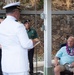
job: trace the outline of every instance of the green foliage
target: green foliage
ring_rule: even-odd
[[[21,0],[21,3],[25,4],[29,2],[29,0]]]
[[[42,9],[43,8],[44,0],[40,0],[40,2],[38,4],[38,9]]]
[[[0,2],[0,8],[1,10],[4,4],[4,2]]]
[[[0,6],[4,5],[3,4],[3,2],[0,2]]]

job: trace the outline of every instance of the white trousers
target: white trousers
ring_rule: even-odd
[[[28,72],[24,72],[18,73],[9,73],[3,72],[3,75],[28,75]]]

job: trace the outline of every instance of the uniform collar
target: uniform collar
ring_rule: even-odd
[[[6,17],[13,20],[18,20],[14,17],[9,15]]]

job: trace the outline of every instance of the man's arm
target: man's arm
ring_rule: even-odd
[[[74,67],[74,62],[73,62],[68,66],[70,67]]]
[[[38,35],[35,29],[33,29],[34,33],[34,36],[33,43],[35,40],[34,47],[40,43],[38,36]]]
[[[40,40],[36,38],[32,40],[33,39],[29,39],[28,35],[24,26],[23,25],[19,25],[17,28],[17,29],[16,33],[20,43],[23,48],[29,49],[33,48],[35,44]]]
[[[59,59],[60,58],[56,57],[54,59],[54,66],[57,66],[59,63]]]

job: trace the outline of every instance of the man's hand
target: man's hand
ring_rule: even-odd
[[[34,46],[38,41],[39,43],[39,39],[37,38],[33,39],[32,38],[33,44]]]
[[[70,65],[70,67],[74,67],[74,63],[73,61]]]
[[[54,66],[57,66],[59,63],[59,58],[55,57],[54,60],[54,64],[53,62]]]
[[[37,38],[35,38],[34,41],[38,42],[40,40]]]

